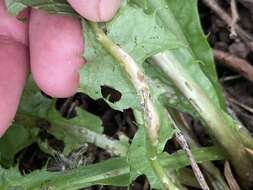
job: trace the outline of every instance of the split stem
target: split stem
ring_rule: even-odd
[[[99,27],[96,23],[89,22],[92,28],[96,35],[97,39],[100,43],[117,61],[121,66],[129,78],[135,88],[138,95],[140,99],[140,102],[143,114],[145,127],[147,132],[148,139],[150,143],[149,158],[152,167],[154,172],[160,181],[164,189],[171,190],[178,190],[179,188],[177,187],[166,173],[163,168],[160,164],[157,158],[157,151],[160,123],[160,119],[150,94],[150,90],[148,85],[145,80],[145,76],[142,70],[139,66],[133,59],[133,58],[124,51],[118,46],[110,39],[106,35]]]

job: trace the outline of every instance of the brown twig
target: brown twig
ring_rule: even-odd
[[[235,99],[231,97],[229,97],[228,100],[234,104],[247,111],[252,114],[253,114],[253,108],[249,107],[249,106],[242,103],[241,103]]]
[[[218,4],[216,1],[217,0],[202,0],[205,4],[207,6],[215,12],[228,26],[232,26],[231,25],[233,22],[233,20],[230,15],[225,12]],[[234,28],[236,32],[239,36],[250,49],[252,52],[253,50],[253,36],[247,32],[237,24],[236,25],[235,23]]]
[[[235,74],[237,75],[226,76],[219,79],[219,81],[224,83],[229,81],[233,81],[239,79],[241,79],[243,77],[239,74]]]
[[[230,165],[228,161],[225,162],[224,173],[225,177],[228,183],[231,190],[241,190],[241,189],[238,184],[234,177],[234,176],[231,169]]]
[[[176,139],[179,144],[183,150],[185,150],[186,153],[189,159],[192,168],[196,178],[200,185],[203,190],[208,190],[210,189],[203,175],[201,170],[196,162],[188,145],[186,141],[186,140],[181,132],[176,132]]]
[[[169,113],[168,116],[170,120],[172,125],[176,131],[175,134],[176,140],[179,144],[181,148],[185,151],[187,156],[189,160],[194,174],[202,189],[205,190],[210,190],[210,189],[208,185],[202,172],[193,156],[193,155],[185,137],[184,136],[184,135],[178,127],[176,123]]]
[[[251,155],[252,155],[253,158],[253,150],[248,148],[246,148],[246,151]]]
[[[224,52],[220,50],[214,50],[214,55],[216,60],[221,64],[239,73],[244,77],[250,81],[253,82],[253,67],[245,60],[228,53]]]
[[[230,5],[231,8],[232,20],[230,28],[231,26],[231,35],[230,33],[231,38],[235,38],[237,35],[235,28],[236,25],[239,19],[240,18],[238,13],[236,0],[231,0]]]
[[[249,3],[253,3],[253,0],[242,0]]]

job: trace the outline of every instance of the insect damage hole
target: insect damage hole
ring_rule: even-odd
[[[121,92],[118,91],[108,86],[104,85],[102,86],[101,87],[101,93],[103,97],[104,98],[111,102],[112,103],[114,103],[120,100],[122,96]]]

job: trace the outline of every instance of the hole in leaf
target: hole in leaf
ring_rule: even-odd
[[[77,114],[75,108],[80,105],[79,104],[78,100],[76,99],[76,95],[68,98],[62,98],[57,99],[56,104],[56,109],[60,111],[61,115],[67,119],[71,119],[75,117]]]
[[[133,113],[131,109],[126,109],[122,112],[117,110],[112,109],[104,99],[100,98],[96,100],[93,99],[87,95],[83,93],[77,93],[76,95],[67,99],[66,98],[62,99],[57,99],[56,105],[56,109],[60,112],[63,117],[67,119],[71,119],[77,116],[75,109],[75,106],[85,110],[90,113],[95,115],[101,118],[102,122],[102,126],[104,127],[104,134],[114,138],[118,139],[118,136],[122,133],[126,135],[131,139],[132,139],[136,131],[137,130]],[[116,91],[117,97],[116,95],[116,100],[121,98],[121,93],[112,89],[115,94]],[[111,95],[108,93],[107,97]],[[103,88],[107,90],[109,89]],[[115,97],[114,93],[113,97]]]
[[[16,156],[15,158],[16,164],[18,161],[19,167],[19,171],[23,174],[27,174],[35,170],[42,169],[45,165],[46,164],[48,159],[50,156],[42,151],[39,147],[37,143],[33,143],[33,144],[20,151]]]
[[[146,176],[147,175],[140,175],[140,177],[139,175],[131,185],[131,189],[151,189],[150,186],[150,185]]]
[[[106,85],[102,86],[101,87],[101,93],[103,97],[104,98],[108,100],[113,103],[114,103],[120,100],[122,96],[122,94],[118,91],[108,86],[104,86]]]

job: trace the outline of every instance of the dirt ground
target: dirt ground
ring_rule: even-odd
[[[231,112],[233,112],[244,125],[253,133],[253,120],[252,115],[253,111],[252,106],[253,108],[253,83],[238,73],[238,69],[237,71],[228,66],[225,66],[216,59],[218,75],[221,83],[224,89],[226,97],[231,108]],[[221,17],[214,13],[210,8],[206,7],[202,0],[200,0],[199,5],[200,15],[203,28],[205,32],[208,36],[208,40],[213,48],[227,52],[242,59],[246,61],[250,64],[253,63],[253,52],[251,48],[243,41],[239,35],[231,38],[231,31],[230,27],[221,20]],[[252,35],[253,29],[253,0],[237,0],[237,10],[239,18],[238,24],[250,35]],[[230,0],[218,0],[219,5],[228,13],[231,14]]]

